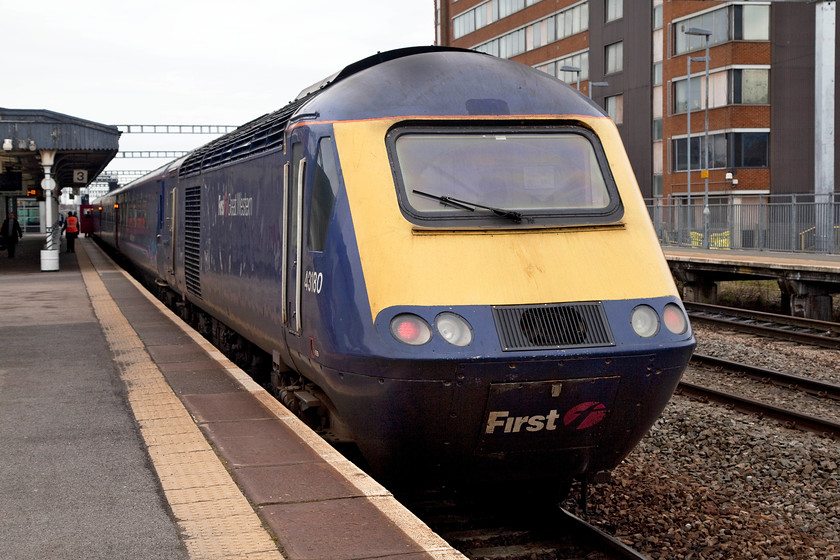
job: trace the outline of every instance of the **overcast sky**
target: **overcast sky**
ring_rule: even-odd
[[[40,0],[32,2],[0,0],[0,29],[6,54],[0,79],[0,107],[22,109],[46,109],[105,124],[197,124],[238,125],[284,106],[301,90],[353,62],[380,51],[409,46],[430,45],[434,42],[434,0]],[[187,150],[203,144],[212,137],[122,134],[121,150]],[[114,160],[108,168],[131,169],[153,169],[166,160]]]

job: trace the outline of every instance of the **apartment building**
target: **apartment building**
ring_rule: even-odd
[[[521,62],[558,77],[592,98],[616,122],[645,198],[700,197],[707,186],[711,198],[745,198],[768,194],[814,193],[814,125],[815,4],[802,2],[667,0],[437,0],[437,42],[441,45],[468,48]]]

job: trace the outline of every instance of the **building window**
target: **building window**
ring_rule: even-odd
[[[475,15],[473,10],[470,11],[455,17],[452,24],[453,32],[453,38],[456,39],[471,33],[475,30]]]
[[[494,21],[493,12],[493,1],[488,1],[453,18],[452,22],[453,36],[455,40],[485,26]]]
[[[606,22],[608,22],[620,19],[623,17],[623,0],[605,0],[605,6]]]
[[[729,96],[728,100],[730,104],[769,104],[769,70],[765,69],[735,69],[730,71],[730,79]]]
[[[769,162],[769,132],[740,132],[731,134],[732,138],[731,143],[732,167],[753,168],[760,168],[767,167]]]
[[[525,8],[525,4],[524,0],[496,0],[498,7],[498,15],[499,19],[506,17]]]
[[[652,192],[652,196],[659,197],[663,196],[663,175],[654,175],[653,178]]]
[[[770,5],[747,6],[743,5],[725,6],[725,7],[686,19],[674,22],[672,26],[673,33],[672,38],[673,54],[678,55],[705,48],[705,36],[688,35],[684,32],[692,27],[705,29],[711,31],[708,44],[713,45],[735,40],[762,41],[769,40],[770,26]]]
[[[498,56],[502,58],[511,58],[525,52],[525,40],[526,34],[525,29],[520,29],[512,33],[507,34],[499,39],[499,52]]]
[[[661,141],[663,138],[663,118],[655,118],[653,121],[653,141]]]
[[[474,46],[474,50],[502,58],[511,58],[527,51],[543,46],[572,35],[588,30],[588,2],[584,2],[532,23],[487,42]],[[487,22],[491,23],[497,19],[493,12],[488,9]],[[495,0],[481,6],[497,6]]]
[[[613,96],[609,96],[605,98],[605,108],[608,115],[616,124],[623,124],[623,94]]]
[[[717,71],[710,74],[709,79],[709,108],[715,108],[727,105],[750,104],[769,104],[769,70],[745,68],[725,71]],[[691,78],[691,87],[690,102],[692,111],[700,110],[705,108],[705,76],[696,76]],[[673,110],[674,114],[686,112],[686,95],[687,79],[681,79],[672,82],[673,90]]]
[[[769,40],[770,18],[770,10],[769,6],[751,6],[744,5],[740,6],[732,6],[735,19],[734,34],[734,40],[761,41]]]
[[[662,85],[662,62],[656,62],[653,64],[652,79],[652,85],[657,86]]]
[[[734,168],[763,168],[769,166],[769,132],[765,131],[757,132],[734,132],[713,134],[709,136],[709,169]],[[703,149],[705,142],[705,135],[701,133],[691,137],[691,170],[697,170],[705,168],[705,153]],[[672,171],[686,171],[686,138],[672,139],[672,150],[673,156]]]
[[[620,72],[623,70],[623,42],[616,42],[605,47],[605,74],[610,74]]]
[[[574,35],[588,29],[588,2],[563,11],[556,14],[556,18],[557,40]]]
[[[709,135],[709,169],[727,168],[727,138],[731,135],[720,133]],[[705,169],[705,153],[703,149],[705,142],[705,136],[701,133],[691,137],[691,170]],[[674,154],[673,171],[686,171],[686,138],[672,139],[672,153]]]
[[[674,101],[674,105],[673,109],[674,113],[682,113],[686,112],[689,101],[691,105],[691,110],[694,111],[701,109],[701,78],[694,78],[690,80],[691,91],[688,95],[688,86],[689,80],[684,79],[672,82],[674,94],[673,97]]]
[[[589,66],[588,57],[588,52],[585,51],[580,53],[537,66],[535,68],[558,78],[568,84],[572,85],[576,85],[578,80],[583,81],[590,79],[588,71]],[[577,72],[564,71],[560,70],[564,66],[576,67],[581,69],[579,78]]]
[[[686,138],[672,139],[673,169],[675,172],[687,170],[686,155],[686,149],[687,143]],[[700,147],[701,137],[691,137],[691,169],[699,169],[700,159]]]
[[[654,30],[663,28],[663,6],[664,5],[660,4],[653,7],[653,28]]]

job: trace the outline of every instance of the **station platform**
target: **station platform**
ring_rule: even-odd
[[[464,558],[393,498],[392,494],[332,448],[120,269],[91,240],[79,238],[75,254],[60,253],[58,271],[40,271],[41,236],[29,235],[18,245],[16,259],[0,254],[0,556],[18,560],[59,558],[112,559],[247,559],[332,560],[375,559],[407,560]]]
[[[793,270],[840,275],[840,255],[834,254],[803,253],[739,250],[705,249],[681,247],[666,247],[662,249],[668,261],[689,261],[713,263],[738,267],[746,267],[754,269],[783,270]]]
[[[747,280],[776,280],[781,291],[782,311],[791,315],[826,321],[840,320],[834,316],[832,295],[840,294],[840,254],[789,253],[761,251],[687,248],[681,247],[663,247],[663,252],[673,276],[683,284],[683,296],[686,301],[713,304],[717,303],[717,282]]]

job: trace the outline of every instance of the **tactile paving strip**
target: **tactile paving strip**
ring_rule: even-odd
[[[145,349],[144,345],[114,302],[86,254],[83,245],[77,255],[80,269],[96,314],[115,357],[116,364],[127,387],[128,399],[147,445],[150,456],[174,515],[183,532],[185,544],[191,558],[196,560],[246,558],[250,560],[282,560],[282,555],[252,508],[218,458]]]

